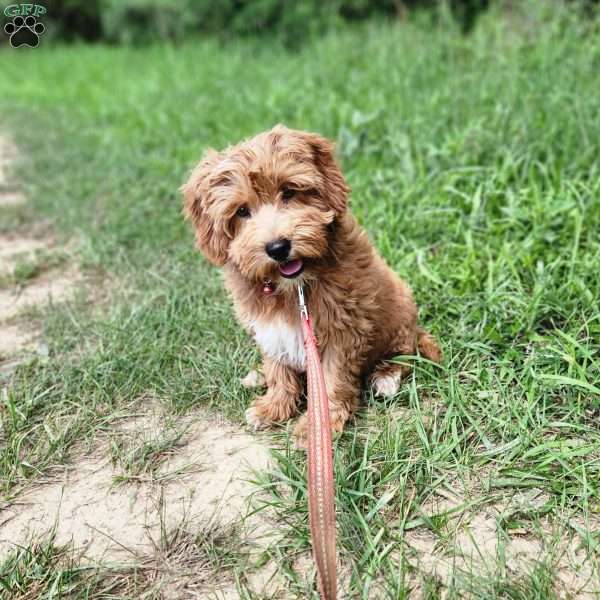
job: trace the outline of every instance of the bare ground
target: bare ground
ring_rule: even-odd
[[[15,543],[22,544],[33,535],[45,533],[56,524],[57,544],[71,542],[88,558],[114,560],[141,555],[148,551],[149,536],[155,536],[160,525],[159,511],[164,504],[168,526],[180,523],[184,514],[191,520],[220,514],[220,521],[228,521],[243,516],[252,487],[247,480],[249,468],[264,468],[267,463],[267,450],[246,434],[205,414],[199,413],[193,416],[194,423],[186,436],[186,441],[161,468],[155,480],[116,484],[115,480],[121,473],[119,467],[112,464],[107,442],[99,445],[92,454],[80,457],[63,470],[62,475],[44,483],[39,483],[19,496],[18,500],[4,508],[0,544],[0,557]],[[178,476],[166,477],[169,473],[182,473]],[[132,430],[127,434],[134,437],[138,431]]]
[[[500,523],[514,515],[536,510],[543,506],[547,499],[539,490],[533,490],[494,502],[482,507],[470,507],[467,498],[473,498],[473,494],[466,492],[456,496],[435,496],[421,507],[425,515],[431,519],[443,514],[448,519],[442,530],[442,535],[437,535],[425,527],[420,527],[408,532],[404,540],[408,549],[410,562],[421,572],[435,577],[443,584],[448,584],[457,572],[480,572],[482,577],[492,576],[500,560],[504,561],[510,575],[517,578],[531,572],[538,563],[545,562],[549,564],[557,578],[556,590],[560,598],[591,600],[598,598],[600,583],[597,565],[593,564],[585,548],[585,541],[577,532],[578,522],[567,515],[559,522],[541,519],[539,531],[531,528],[512,529],[508,535],[500,528]],[[596,525],[600,530],[600,520]]]

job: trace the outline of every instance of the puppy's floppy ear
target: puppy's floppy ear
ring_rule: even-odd
[[[183,215],[194,225],[196,238],[196,245],[214,265],[221,266],[227,261],[228,238],[224,233],[217,230],[217,224],[207,209],[210,201],[211,179],[214,168],[222,158],[222,154],[210,148],[205,154],[199,164],[193,169],[188,180],[180,189],[184,197]]]
[[[311,133],[306,133],[305,136],[313,151],[314,161],[318,169],[320,170],[323,177],[326,199],[337,216],[342,215],[346,209],[348,196],[350,189],[335,158],[335,148],[334,143],[323,137],[317,134]]]

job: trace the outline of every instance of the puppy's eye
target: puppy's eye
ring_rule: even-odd
[[[286,202],[293,198],[296,194],[297,190],[291,188],[285,187],[282,190],[282,198],[284,202]]]
[[[250,211],[247,206],[241,206],[237,209],[236,214],[237,216],[243,218],[247,218],[251,215]]]

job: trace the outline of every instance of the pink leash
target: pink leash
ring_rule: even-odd
[[[328,397],[314,331],[305,301],[303,287],[299,284],[298,291],[306,358],[308,417],[308,497],[309,517],[313,554],[317,568],[321,597],[327,600],[335,600],[337,591],[336,557],[335,495],[333,477],[333,456]]]

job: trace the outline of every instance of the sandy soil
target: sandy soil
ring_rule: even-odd
[[[442,583],[448,583],[457,569],[470,572],[476,568],[484,577],[486,573],[492,574],[497,567],[499,557],[504,556],[510,573],[515,576],[530,572],[536,563],[551,556],[551,563],[560,582],[559,597],[587,600],[597,599],[600,581],[583,548],[583,540],[568,527],[557,533],[555,524],[542,520],[543,536],[538,532],[527,529],[512,531],[507,538],[497,526],[500,520],[518,512],[532,510],[543,505],[547,498],[538,490],[533,489],[523,494],[517,494],[510,499],[495,503],[479,509],[468,509],[465,500],[469,494],[459,497],[434,497],[422,508],[429,517],[445,514],[449,517],[444,529],[444,541],[425,528],[418,528],[408,532],[404,540],[409,549],[410,562],[421,571],[436,576]],[[550,548],[549,540],[559,540]]]
[[[23,544],[32,536],[37,537],[55,526],[58,544],[72,542],[85,558],[97,561],[130,559],[148,553],[151,549],[151,539],[160,535],[161,511],[168,528],[177,526],[185,518],[191,524],[214,517],[221,523],[239,520],[247,511],[249,498],[254,490],[249,480],[250,470],[264,468],[268,462],[268,450],[249,435],[228,424],[202,413],[192,416],[193,422],[185,437],[185,442],[160,468],[156,482],[126,483],[115,485],[115,477],[122,472],[112,465],[107,442],[100,444],[91,455],[80,457],[67,467],[61,475],[48,482],[35,485],[2,510],[2,526],[0,530],[0,561],[14,543]],[[140,430],[126,430],[124,434],[134,437]],[[184,473],[172,478],[159,476],[179,472]]]

